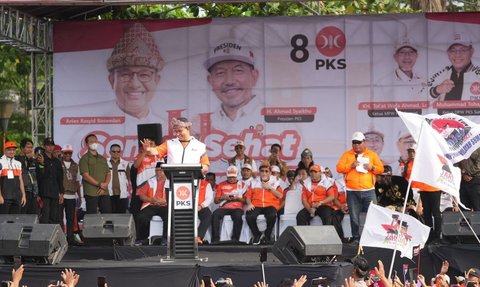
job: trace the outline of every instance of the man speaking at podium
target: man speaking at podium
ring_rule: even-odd
[[[167,164],[196,164],[200,163],[202,166],[202,173],[205,174],[208,172],[208,168],[210,164],[206,150],[206,145],[198,140],[191,136],[190,131],[192,124],[185,118],[181,117],[179,118],[173,118],[171,124],[174,132],[177,138],[171,139],[164,142],[160,145],[155,147],[150,147],[150,139],[144,139],[142,143],[144,150],[146,150],[148,154],[156,155],[160,158],[167,156]]]

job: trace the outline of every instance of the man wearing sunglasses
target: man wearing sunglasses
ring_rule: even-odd
[[[352,137],[352,148],[344,153],[339,160],[336,166],[337,172],[344,174],[347,192],[347,202],[349,209],[351,225],[352,235],[355,243],[358,243],[360,238],[359,229],[359,219],[361,211],[366,213],[371,202],[376,203],[375,186],[375,175],[380,174],[384,172],[384,167],[378,155],[373,151],[367,148],[366,143],[366,139],[363,133],[359,132],[355,132]]]

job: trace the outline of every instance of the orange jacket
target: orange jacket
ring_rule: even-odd
[[[245,198],[249,198],[252,204],[256,207],[265,207],[274,206],[278,211],[282,199],[276,196],[270,191],[263,188],[260,180],[253,180],[245,195]],[[272,187],[283,195],[282,189],[276,180],[270,180],[269,182],[272,186]]]
[[[356,160],[355,153],[353,149],[348,150],[342,155],[337,164],[336,167],[337,172],[344,174],[347,189],[352,190],[364,190],[373,189],[375,185],[375,175],[380,174],[384,172],[384,167],[378,155],[374,152],[367,148],[361,156],[368,158],[371,165],[373,166],[374,170],[366,173],[359,173],[356,169],[351,167]]]
[[[149,179],[147,183],[143,185],[137,190],[136,194],[137,196],[144,195],[148,197],[149,198],[154,198],[154,197],[166,199],[166,193],[165,186],[166,180],[162,180],[158,181],[156,177]],[[142,204],[141,209],[142,209],[152,204],[150,202],[144,201],[146,202],[142,202]],[[164,203],[159,206],[166,206],[167,204],[168,203]]]
[[[237,197],[241,196],[241,194],[245,188],[245,184],[243,182],[231,183],[226,182],[228,181],[224,181],[216,185],[216,191],[215,198],[217,199],[224,195],[234,194]],[[243,207],[243,203],[239,201],[232,201],[230,202],[226,202],[222,204],[219,208],[234,209],[238,209],[236,208],[242,209]]]
[[[312,187],[313,191],[309,190],[305,187],[303,187],[302,192],[302,200],[307,201],[310,206],[314,203],[318,203],[319,201],[323,201],[329,197],[334,197],[335,196],[335,192],[333,186],[332,186],[327,189],[323,186],[319,184],[315,183],[312,183]],[[332,207],[333,201],[329,201],[331,202],[321,204]]]

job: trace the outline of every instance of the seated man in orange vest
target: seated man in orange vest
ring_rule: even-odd
[[[259,245],[264,237],[267,244],[272,244],[272,232],[275,225],[277,212],[280,205],[281,199],[283,196],[283,192],[277,179],[273,176],[271,176],[271,168],[268,162],[261,163],[259,170],[259,175],[256,179],[252,181],[245,196],[247,205],[246,219],[253,235],[252,245]],[[257,218],[260,214],[264,214],[267,222],[267,227],[264,234],[261,233],[256,222]]]
[[[161,163],[158,162],[155,169],[155,177],[148,180],[147,182],[137,189],[137,195],[142,202],[142,207],[136,218],[137,222],[137,244],[145,244],[149,236],[150,222],[153,216],[157,215],[161,217],[163,222],[163,227],[162,244],[166,244],[168,221],[167,194],[166,177],[161,167]]]
[[[217,243],[220,239],[220,222],[225,215],[230,215],[233,222],[232,241],[237,241],[239,240],[243,223],[242,217],[244,200],[243,195],[246,188],[245,184],[237,179],[238,171],[235,166],[229,166],[227,169],[227,180],[220,183],[216,186],[216,193],[214,201],[216,204],[220,204],[219,208],[214,211],[212,223],[212,239],[213,243]]]
[[[328,178],[323,174],[319,165],[314,165],[309,168],[310,178],[305,181],[302,190],[302,203],[304,207],[297,215],[297,225],[308,225],[313,217],[317,214],[322,220],[323,225],[332,225],[333,202],[335,198],[335,192],[333,186],[333,181]]]

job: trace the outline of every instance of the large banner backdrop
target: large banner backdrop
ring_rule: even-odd
[[[406,150],[414,141],[393,109],[425,114],[454,112],[478,122],[480,108],[480,13],[454,14],[383,15],[379,16],[241,18],[229,19],[60,22],[54,24],[54,119],[55,141],[59,144],[72,144],[78,157],[86,151],[83,140],[87,134],[96,133],[102,146],[100,152],[107,154],[110,144],[119,143],[124,150],[123,157],[131,161],[138,152],[136,125],[140,123],[162,123],[164,138],[175,136],[168,123],[171,118],[184,116],[194,123],[193,134],[206,143],[212,164],[211,171],[225,173],[227,165],[226,159],[233,156],[235,141],[245,141],[247,154],[258,160],[266,158],[273,143],[280,143],[284,160],[294,167],[298,163],[302,150],[307,147],[312,150],[315,162],[333,169],[342,152],[351,147],[351,134],[356,131],[365,132],[367,145],[378,153],[383,161],[395,167],[399,157],[407,157]]]

